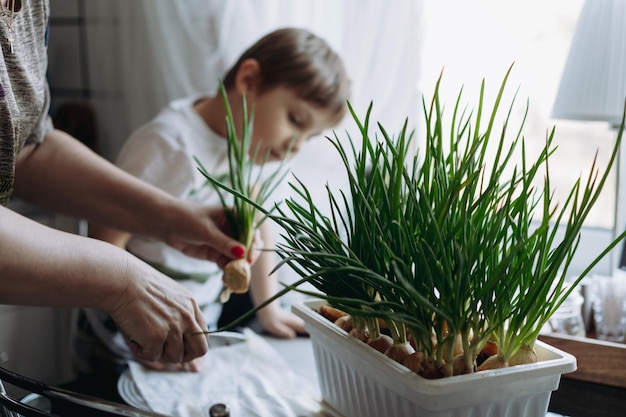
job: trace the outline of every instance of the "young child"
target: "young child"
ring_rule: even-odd
[[[278,161],[292,156],[306,140],[338,124],[346,113],[350,84],[340,57],[323,40],[307,30],[292,28],[283,28],[267,34],[248,49],[227,73],[223,81],[236,126],[241,126],[243,96],[254,113],[254,122],[251,152],[258,149],[256,163],[261,165],[268,154],[270,160]],[[218,195],[198,170],[197,158],[212,175],[222,178],[228,170],[224,98],[218,93],[211,96],[194,96],[173,101],[157,117],[134,133],[123,147],[117,159],[119,167],[179,198],[203,204],[219,204]],[[90,235],[122,247],[192,290],[210,328],[215,330],[222,308],[218,300],[222,289],[221,272],[215,264],[194,259],[159,241],[143,236],[136,236],[94,224],[90,229]],[[119,364],[132,357],[122,337],[103,314],[94,310],[85,310],[79,320],[79,328],[87,331],[78,332],[77,354],[83,361],[93,364],[99,357],[113,353]],[[282,308],[277,300],[258,312],[257,317],[264,331],[278,337],[291,338],[304,331],[303,321]],[[272,252],[261,252],[252,268],[250,295],[253,304],[257,306],[277,292],[277,283],[270,273],[275,264]],[[143,363],[156,369],[183,370],[198,370],[198,360],[183,364]],[[261,224],[262,248],[272,248],[271,220]],[[96,350],[92,344],[88,353],[85,345],[86,333],[94,334],[100,339]]]

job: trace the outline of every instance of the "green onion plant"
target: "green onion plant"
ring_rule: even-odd
[[[275,248],[281,260],[276,269],[288,264],[301,278],[275,296],[294,290],[318,297],[367,324],[383,319],[396,343],[410,339],[424,358],[424,369],[435,369],[437,377],[477,371],[477,357],[488,341],[496,341],[499,360],[506,366],[519,363],[516,358],[521,349],[532,350],[542,327],[580,281],[626,234],[621,234],[593,260],[577,278],[566,284],[567,271],[577,250],[583,223],[599,196],[618,153],[624,127],[624,121],[609,161],[603,173],[593,164],[589,177],[577,179],[564,202],[555,202],[550,180],[549,160],[556,151],[553,141],[555,129],[550,131],[540,152],[532,159],[527,152],[523,130],[529,103],[519,126],[510,126],[516,97],[505,107],[502,103],[512,66],[505,74],[493,104],[487,104],[483,79],[476,109],[470,110],[461,105],[463,89],[459,92],[448,123],[440,97],[441,75],[430,103],[423,101],[425,120],[425,147],[414,155],[410,151],[414,133],[408,131],[407,121],[394,137],[379,123],[375,134],[370,124],[371,105],[362,121],[349,106],[362,140],[359,147],[350,135],[342,142],[336,134],[328,139],[340,155],[349,178],[349,188],[333,194],[326,186],[331,210],[327,216],[319,210],[305,184],[297,180],[289,184],[295,195],[271,211],[249,201],[281,227],[283,241]],[[297,288],[305,281],[318,291],[304,291]],[[245,200],[249,199],[237,190],[223,187]]]

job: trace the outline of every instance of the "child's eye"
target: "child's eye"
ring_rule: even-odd
[[[288,116],[289,121],[293,124],[297,126],[299,126],[301,123],[299,118],[295,115],[290,113]]]

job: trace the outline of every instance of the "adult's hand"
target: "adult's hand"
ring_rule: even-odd
[[[139,261],[133,259],[128,262],[127,276],[122,278],[127,284],[113,304],[108,303],[103,308],[107,310],[126,339],[134,355],[142,360],[176,363],[186,362],[205,354],[207,350],[206,336],[201,334],[207,327],[205,320],[190,291],[175,281]]]
[[[0,303],[7,304],[59,307],[87,307],[100,309],[111,315],[131,345],[136,356],[143,359],[173,362],[189,361],[206,353],[208,347],[205,336],[193,334],[206,330],[206,323],[190,291],[183,286],[158,272],[127,252],[113,245],[100,241],[53,229],[27,219],[4,207],[0,207]]]
[[[191,361],[179,363],[171,363],[156,361],[148,361],[135,358],[139,363],[148,368],[156,371],[165,372],[199,372],[203,370],[204,363],[202,358],[197,358]]]
[[[170,224],[184,226],[188,228],[179,227],[171,230],[166,236],[164,241],[173,247],[190,256],[202,259],[212,259],[223,269],[228,262],[235,258],[240,258],[244,256],[245,250],[242,244],[232,245],[232,238],[229,237],[230,231],[225,210],[221,207],[204,206],[180,201],[181,206],[186,210],[179,210],[180,218],[171,220]],[[251,250],[249,262],[254,262],[256,250]],[[255,239],[255,248],[259,240]],[[228,256],[223,255],[228,251]]]

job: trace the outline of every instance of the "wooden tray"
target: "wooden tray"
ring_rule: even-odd
[[[626,388],[626,344],[607,342],[588,337],[586,338],[551,333],[538,336],[539,340],[573,355],[577,360],[577,369],[574,373],[563,374],[561,378],[568,378],[618,387]]]

